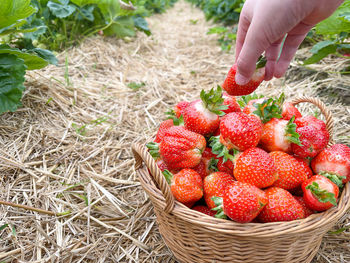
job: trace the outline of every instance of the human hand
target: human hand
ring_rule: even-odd
[[[278,78],[283,76],[296,52],[299,46],[313,26],[330,16],[344,0],[246,0],[240,15],[238,27],[236,46],[236,55],[237,73],[235,79],[237,84],[242,85],[246,84],[251,78],[255,70],[256,63],[260,55],[265,51],[265,56],[267,60],[265,68],[265,80],[270,80],[274,76]],[[286,35],[280,58],[278,59],[281,43]]]

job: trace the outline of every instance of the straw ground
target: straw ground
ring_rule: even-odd
[[[200,89],[209,89],[221,83],[233,61],[233,53],[222,53],[213,36],[205,35],[211,23],[206,22],[201,11],[181,1],[165,14],[154,16],[148,19],[153,35],[148,37],[140,33],[137,38],[126,41],[96,37],[87,40],[80,46],[59,54],[60,67],[51,66],[45,69],[28,73],[23,105],[17,112],[3,114],[0,118],[0,262],[177,262],[160,237],[151,204],[135,177],[130,146],[133,141],[144,141],[152,136],[167,110],[180,100],[191,100],[198,97]],[[309,68],[301,67],[297,61],[305,56],[305,50],[301,50],[285,78],[263,84],[258,93],[276,95],[283,91],[289,97],[300,95],[318,96],[330,107],[336,120],[335,137],[336,141],[350,144],[350,98],[349,94],[350,78],[336,73],[345,66],[345,60],[330,58]],[[327,235],[314,262],[350,262],[350,231],[346,230],[341,233]],[[348,228],[350,224],[347,214],[337,225],[335,229]],[[301,105],[302,110],[307,110],[307,105]]]

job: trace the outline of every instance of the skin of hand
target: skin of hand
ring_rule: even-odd
[[[237,84],[242,85],[246,84],[251,78],[255,70],[256,62],[264,51],[267,61],[265,68],[265,80],[269,80],[273,77],[279,77],[283,76],[287,69],[299,46],[313,26],[330,16],[344,0],[246,0],[240,15],[237,34],[236,47],[236,56],[237,72],[235,80]],[[279,60],[278,57],[282,41],[286,37]]]

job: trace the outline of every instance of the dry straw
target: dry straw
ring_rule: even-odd
[[[214,36],[205,35],[211,25],[205,21],[202,11],[192,7],[181,0],[165,14],[153,16],[148,19],[153,33],[150,37],[140,34],[129,42],[99,37],[88,39],[81,45],[59,55],[60,67],[50,66],[44,70],[28,72],[23,106],[17,112],[0,115],[0,200],[23,206],[0,205],[0,226],[7,226],[0,230],[0,262],[177,262],[161,238],[152,206],[135,175],[131,144],[135,140],[143,142],[152,137],[166,111],[180,100],[191,100],[198,97],[200,89],[209,89],[221,83],[234,59],[234,54],[221,52]],[[303,95],[321,97],[333,114],[335,127],[334,134],[337,142],[350,144],[349,95],[350,78],[336,73],[322,73],[339,71],[347,62],[338,58],[329,58],[307,70],[294,61],[286,78],[264,84],[258,92],[274,96],[284,91],[288,97]],[[339,234],[329,234],[324,239],[314,261],[322,263],[331,262],[350,262],[349,229]],[[349,226],[349,215],[344,215],[333,230]],[[127,86],[132,82],[146,84],[136,91]],[[327,96],[329,91],[340,94],[332,97]],[[305,51],[300,51],[298,59],[304,57]],[[307,111],[307,107],[303,104],[298,108]],[[67,57],[68,67],[64,66]]]

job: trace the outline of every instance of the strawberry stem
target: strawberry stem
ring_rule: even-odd
[[[291,142],[300,146],[304,146],[301,144],[300,137],[300,133],[299,135],[296,131],[297,126],[294,122],[295,118],[294,114],[293,116],[288,122],[285,131],[285,135],[287,140]]]
[[[329,192],[326,190],[320,188],[318,183],[313,181],[311,185],[310,183],[307,187],[306,185],[306,189],[310,190],[312,194],[316,197],[319,202],[325,203],[329,202],[333,205],[335,206],[337,205],[336,200],[334,193]]]
[[[280,106],[276,103],[276,99],[272,98],[267,98],[269,99],[265,99],[262,103],[253,103],[253,105],[257,110],[256,109],[253,113],[259,117],[263,123],[265,123],[269,121],[273,118],[282,118],[281,111],[282,113],[282,110]]]
[[[172,119],[173,121],[174,126],[183,126],[184,124],[183,116],[181,114],[179,118],[177,118],[174,110],[169,110],[169,111],[164,113],[167,115],[167,119]]]
[[[155,142],[151,142],[147,144],[146,145],[146,146],[149,150],[149,152],[154,159],[156,159],[160,157],[159,148],[159,144]]]
[[[265,67],[266,63],[267,62],[266,57],[265,57],[261,55],[258,60],[256,64],[256,69],[262,68]]]
[[[218,170],[218,169],[217,165],[219,160],[214,158],[211,158],[208,165],[208,170],[211,171],[217,172]]]
[[[220,197],[213,196],[211,199],[213,200],[216,207],[212,209],[212,210],[217,212],[215,216],[216,218],[227,219],[227,217],[224,213],[223,208],[223,199],[224,198]]]
[[[340,188],[342,188],[344,186],[342,180],[346,178],[345,176],[339,176],[336,174],[325,172],[320,172],[319,174],[326,177],[327,178],[335,184]]]

